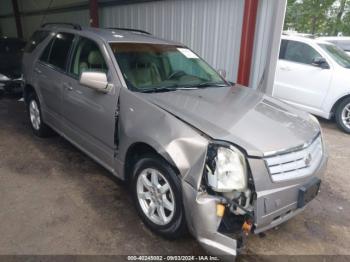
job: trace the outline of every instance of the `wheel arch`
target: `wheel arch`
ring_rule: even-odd
[[[135,163],[143,156],[149,154],[153,154],[161,158],[174,168],[176,174],[180,176],[180,172],[179,170],[172,159],[169,154],[165,151],[160,152],[160,150],[155,150],[156,147],[147,143],[143,142],[136,142],[134,143],[128,147],[125,157],[124,172],[124,178],[127,183],[129,183],[131,177],[132,171],[132,169]]]
[[[26,84],[24,87],[23,92],[23,96],[25,103],[28,103],[28,99],[30,94],[33,93],[37,94],[36,90],[35,90],[34,86],[30,85],[31,84]]]
[[[347,94],[338,99],[333,106],[331,110],[331,115],[334,116],[338,106],[344,99],[350,98],[350,93],[348,94]]]

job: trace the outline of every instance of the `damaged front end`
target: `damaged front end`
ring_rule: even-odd
[[[189,227],[193,234],[205,249],[212,254],[220,256],[236,256],[239,251],[243,248],[245,238],[250,232],[252,228],[254,220],[254,212],[253,201],[255,197],[255,193],[254,184],[244,152],[238,148],[230,144],[221,141],[208,144],[207,154],[203,173],[196,189],[184,179],[183,182],[183,190],[185,202],[185,209],[191,211],[186,213],[189,223]]]
[[[250,232],[257,234],[283,223],[302,211],[307,203],[311,201],[318,193],[321,181],[317,176],[321,176],[325,170],[327,159],[321,136],[319,133],[307,146],[292,152],[283,152],[271,157],[250,157],[242,149],[231,144],[219,141],[208,145],[206,157],[202,175],[198,179],[197,185],[186,176],[183,181],[183,191],[186,214],[189,227],[192,233],[206,250],[212,254],[222,257],[229,256],[237,256],[244,246],[245,239]],[[283,169],[283,173],[272,174],[273,169],[268,165],[273,161],[278,161],[278,167]]]

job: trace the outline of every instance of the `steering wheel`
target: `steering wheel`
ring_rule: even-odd
[[[168,76],[167,80],[169,80],[175,77],[175,76],[180,77],[184,75],[186,75],[186,73],[184,71],[180,70],[174,72]]]

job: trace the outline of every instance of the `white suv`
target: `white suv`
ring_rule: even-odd
[[[345,52],[329,42],[301,37],[295,36],[282,36],[281,48],[276,73],[273,96],[283,100],[311,113],[330,120],[334,116],[339,127],[346,132],[350,134],[350,57]]]

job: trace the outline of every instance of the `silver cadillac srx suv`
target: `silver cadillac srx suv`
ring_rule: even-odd
[[[54,130],[130,186],[138,213],[143,221],[152,231],[169,238],[177,238],[188,230],[210,254],[235,256],[241,249],[248,232],[259,233],[274,227],[300,213],[317,194],[321,183],[320,177],[325,169],[327,159],[320,127],[318,121],[310,115],[280,101],[248,88],[226,82],[223,78],[196,54],[184,45],[159,39],[143,31],[126,29],[104,29],[82,28],[78,25],[48,24],[36,31],[27,45],[23,60],[24,80],[24,95],[31,126],[35,135],[44,137]]]

